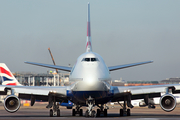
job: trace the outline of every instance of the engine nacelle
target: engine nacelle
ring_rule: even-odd
[[[176,98],[172,95],[170,94],[167,94],[163,95],[160,99],[160,105],[163,110],[167,112],[169,112],[175,109],[176,105]]]
[[[15,112],[19,109],[21,104],[20,105],[20,101],[18,97],[14,95],[10,95],[6,97],[4,101],[4,106],[5,110],[11,113]]]

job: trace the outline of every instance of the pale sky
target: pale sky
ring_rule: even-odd
[[[70,63],[72,67],[78,56],[85,52],[87,12],[87,3],[90,2],[91,10],[91,31],[93,52],[100,54],[104,59],[108,67],[111,66],[139,62],[153,60],[154,63],[111,72],[112,79],[120,79],[121,77],[125,80],[129,81],[142,80],[161,80],[172,77],[180,77],[180,54],[179,56],[180,48],[180,0],[174,0],[117,0],[59,0],[0,0],[0,62],[6,63],[10,70],[14,72],[21,71],[44,73],[51,69],[25,64],[24,61],[26,61],[53,64],[47,48],[50,47],[56,63],[57,65],[68,66]]]

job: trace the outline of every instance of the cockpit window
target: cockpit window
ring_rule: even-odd
[[[83,61],[90,62],[91,61],[92,62],[99,61],[98,58],[83,58],[82,62]]]
[[[90,60],[90,58],[85,58],[85,60],[83,60],[89,62]]]
[[[82,62],[83,61],[90,62],[90,58],[83,58]]]
[[[96,58],[91,58],[92,63],[94,61],[98,61],[98,59]]]

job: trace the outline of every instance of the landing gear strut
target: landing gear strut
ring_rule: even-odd
[[[131,114],[130,113],[130,109],[126,109],[128,108],[126,107],[133,108],[134,107],[131,103],[131,97],[132,96],[128,95],[124,97],[124,101],[123,104],[122,104],[118,102],[123,109],[120,109],[120,116],[124,116],[125,115],[130,116]],[[127,104],[127,107],[126,106]]]
[[[59,104],[56,103],[56,101],[55,96],[49,95],[48,102],[49,100],[49,104],[45,107],[48,108],[52,108],[53,106],[53,109],[50,109],[50,117],[51,117],[55,116],[60,117],[60,113]]]
[[[93,109],[92,111],[94,104],[95,106],[95,100],[93,98],[92,99],[90,95],[86,102],[87,106],[88,105],[86,113],[85,111],[85,116],[88,117],[95,117],[96,115],[96,113]]]
[[[126,102],[125,100],[123,105],[120,103],[119,102],[120,106],[124,109],[120,109],[120,116],[124,116],[125,115],[130,116],[130,109],[127,109],[126,106]]]
[[[100,117],[101,114],[104,114],[104,117],[107,117],[107,109],[104,109],[104,105],[102,103],[101,106],[97,105],[100,109],[97,109],[97,117]]]
[[[60,113],[59,104],[56,104],[56,101],[53,105],[53,109],[50,109],[50,117],[51,117],[55,116],[60,117]]]
[[[72,116],[76,116],[74,115],[79,114],[79,116],[83,116],[83,110],[79,108],[82,106],[78,105],[77,104],[76,109],[72,109]]]

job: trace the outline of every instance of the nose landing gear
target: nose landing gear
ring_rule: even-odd
[[[87,110],[85,113],[85,116],[88,117],[96,117],[96,113],[93,109],[92,111],[94,104],[95,106],[95,100],[92,98],[91,97],[90,95],[86,102],[86,105],[88,105]]]

